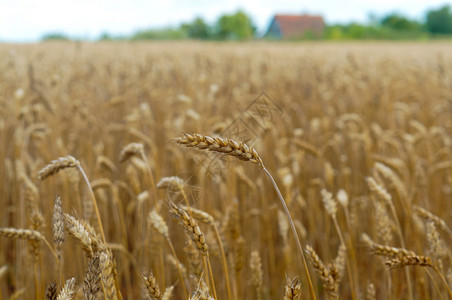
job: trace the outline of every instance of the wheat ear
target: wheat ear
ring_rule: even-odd
[[[195,147],[199,149],[206,149],[210,151],[224,153],[224,154],[234,156],[242,160],[249,161],[257,164],[263,167],[263,163],[257,152],[254,148],[247,145],[245,143],[223,138],[206,136],[194,133],[195,134],[183,134],[185,135],[174,140],[177,142],[177,143],[188,147]]]
[[[255,290],[255,299],[259,300],[262,299],[263,279],[263,272],[261,258],[258,251],[254,250],[256,251],[252,251],[250,260],[251,278],[251,283]]]
[[[432,264],[432,261],[430,257],[413,254],[415,255],[412,255],[397,257],[385,262],[385,263],[390,269],[399,268],[407,266],[417,266],[428,267],[434,270],[437,275],[438,275],[445,286],[449,294],[449,296],[452,300],[452,292],[448,284],[446,279],[436,266]]]
[[[22,239],[39,241],[43,241],[49,249],[57,262],[58,258],[56,251],[55,253],[55,251],[46,239],[39,231],[27,229],[13,228],[0,228],[0,237],[4,237],[14,239]]]
[[[342,258],[341,262],[347,265],[347,273],[351,287],[352,299],[356,299],[359,292],[357,289],[358,284],[356,283],[352,274],[351,264],[347,257],[347,251],[346,244],[341,231],[337,218],[337,201],[333,198],[333,194],[324,189],[321,190],[322,200],[325,208],[327,212],[331,217],[341,242],[340,250],[339,253],[342,254],[338,256]],[[337,285],[341,279],[338,279]],[[332,265],[335,266],[335,264]]]
[[[228,298],[230,300],[232,299],[232,294],[230,284],[229,276],[229,272],[222,240],[216,223],[213,216],[201,210],[186,206],[182,206],[182,208],[189,212],[191,216],[192,216],[199,221],[203,223],[211,225],[214,229],[215,234],[220,250],[222,257],[222,262],[225,274],[226,283]]]
[[[215,286],[214,282],[213,275],[208,252],[208,248],[205,237],[199,226],[197,224],[195,220],[181,207],[171,202],[169,204],[171,213],[175,216],[181,225],[186,231],[204,257],[204,261],[207,261],[208,268],[210,275],[210,279],[213,293],[215,299],[217,299]]]
[[[94,194],[90,182],[79,161],[75,158],[71,156],[64,156],[66,157],[61,157],[53,161],[49,164],[39,171],[37,176],[39,180],[43,180],[52,175],[58,172],[63,169],[68,168],[76,167],[82,175],[87,186],[94,207],[98,222],[99,229],[102,237],[103,243],[106,243],[106,239],[104,233],[101,219],[100,214]]]
[[[64,156],[66,157],[61,157],[55,160],[52,160],[51,162],[38,172],[37,176],[38,180],[43,180],[55,174],[61,170],[68,168],[79,167],[80,163],[77,159],[71,156]]]
[[[100,239],[97,235],[92,228],[88,228],[87,224],[83,223],[83,222],[76,219],[68,214],[65,214],[66,228],[68,232],[72,237],[78,241],[89,258],[92,258],[95,252],[104,247]]]
[[[324,264],[315,251],[309,244],[306,248],[306,253],[311,261],[314,268],[320,276],[323,283],[324,289],[327,291],[328,295],[334,299],[338,299],[338,286],[335,281],[335,280],[328,269]]]
[[[103,289],[104,295],[107,299],[112,300],[118,299],[116,292],[120,290],[115,287],[115,268],[112,253],[110,250],[106,250],[99,255],[101,270],[101,282]]]
[[[153,196],[153,201],[157,200],[156,186],[153,174],[148,161],[144,152],[144,148],[143,144],[139,143],[130,143],[123,148],[120,154],[120,162],[124,162],[133,156],[137,156],[139,157],[144,161],[146,169],[149,175],[152,191]]]
[[[60,286],[63,280],[62,274],[61,261],[61,251],[63,243],[65,238],[64,225],[64,216],[62,210],[62,202],[60,197],[56,197],[54,207],[52,218],[52,230],[54,238],[54,242],[58,257],[58,261],[59,281]]]
[[[52,282],[48,284],[46,288],[45,299],[48,300],[56,300],[57,298],[57,293],[56,284]]]
[[[151,274],[150,274],[147,276],[143,274],[141,274],[141,277],[145,285],[148,292],[148,294],[151,298],[152,299],[162,299],[162,295],[163,296],[158,285],[156,281],[156,278]]]
[[[57,298],[55,299],[60,300],[70,300],[74,298],[75,294],[76,288],[75,289],[76,282],[75,278],[72,278],[68,279],[63,287],[60,292]]]
[[[169,237],[169,232],[168,227],[166,223],[162,217],[154,210],[153,210],[149,213],[148,218],[148,220],[151,226],[159,232],[166,240],[176,261],[179,261],[173,245]],[[183,272],[179,264],[176,264],[176,265],[180,279],[181,280],[184,291],[186,298],[188,297],[188,293],[183,275]]]
[[[100,282],[101,270],[99,253],[96,253],[93,257],[88,263],[88,269],[85,275],[83,288],[84,298],[86,300],[97,300],[97,295],[100,290]]]
[[[245,161],[249,161],[258,165],[262,168],[270,180],[280,200],[286,214],[300,254],[301,255],[304,268],[308,281],[312,300],[316,300],[316,297],[311,277],[304,253],[302,245],[288,207],[274,179],[270,173],[265,167],[262,160],[255,149],[245,144],[245,143],[223,138],[206,136],[194,133],[195,134],[185,134],[181,137],[175,139],[176,143],[189,147],[194,147],[202,150],[206,149],[210,151],[222,153],[233,156]]]
[[[396,268],[415,265],[428,267],[432,268],[441,279],[446,287],[450,297],[452,298],[452,292],[446,280],[443,275],[438,269],[437,267],[432,264],[431,258],[424,256],[418,255],[412,251],[402,248],[397,248],[378,244],[372,241],[366,234],[362,234],[361,238],[362,240],[373,254],[390,258],[390,260],[386,261],[385,264],[392,269],[392,268]]]
[[[444,220],[423,208],[419,206],[415,205],[413,207],[416,214],[422,218],[428,220],[432,222],[438,227],[445,231],[449,236],[452,240],[452,232],[447,224]]]
[[[285,288],[283,300],[296,300],[301,299],[301,289],[302,287],[300,282],[297,276],[292,279],[288,278],[287,277]]]
[[[392,214],[397,226],[396,226],[402,248],[406,248],[401,226],[391,195],[387,192],[385,188],[377,183],[374,178],[370,177],[366,177],[366,181],[372,193],[376,194],[378,199],[382,199],[385,203],[389,205]],[[376,168],[387,173],[384,173],[394,179],[393,184],[395,184],[396,180],[400,178],[390,169],[382,164],[376,162]],[[412,300],[414,299],[412,284],[412,280],[408,270],[406,268],[405,272],[405,276],[407,280],[409,299]],[[402,204],[406,203],[406,198],[402,198]],[[402,185],[403,187],[403,183],[400,182],[399,186]]]

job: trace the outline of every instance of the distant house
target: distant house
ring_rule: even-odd
[[[274,16],[271,22],[265,37],[276,39],[288,39],[301,38],[307,34],[311,34],[315,36],[321,36],[325,28],[325,23],[322,16],[316,15],[284,15],[278,14]]]

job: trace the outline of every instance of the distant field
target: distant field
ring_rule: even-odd
[[[0,46],[0,299],[52,299],[52,293],[63,299],[188,299],[270,299],[310,299],[313,292],[318,299],[445,299],[452,295],[452,221],[452,43],[200,43],[196,42],[108,43],[95,44],[70,42]],[[247,147],[230,142],[218,149],[220,142],[197,136],[190,149],[173,141],[185,133],[228,138],[252,145],[276,181],[289,208],[307,260],[312,287],[282,206],[273,186]],[[217,153],[223,151],[251,162]],[[54,199],[61,197],[61,212]],[[216,151],[198,150],[207,146]]]

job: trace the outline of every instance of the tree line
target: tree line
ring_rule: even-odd
[[[354,22],[346,24],[327,24],[323,35],[319,36],[308,33],[298,39],[322,39],[331,40],[354,39],[414,39],[447,38],[452,37],[452,11],[450,5],[445,5],[436,9],[431,9],[426,12],[423,21],[410,18],[400,13],[390,13],[380,17],[371,14],[367,23]],[[201,17],[197,17],[191,21],[178,26],[159,29],[151,28],[137,31],[131,35],[119,36],[108,33],[101,34],[97,39],[101,41],[114,40],[170,40],[185,39],[208,40],[248,40],[265,37],[257,35],[257,29],[250,15],[241,10],[234,13],[221,15],[216,21],[210,24]],[[70,40],[67,35],[60,33],[50,33],[43,36],[41,40]]]

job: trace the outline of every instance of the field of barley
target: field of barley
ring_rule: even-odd
[[[237,43],[160,42],[156,43],[63,43],[0,46],[0,299],[379,299],[450,299],[452,295],[452,47],[450,43]]]

